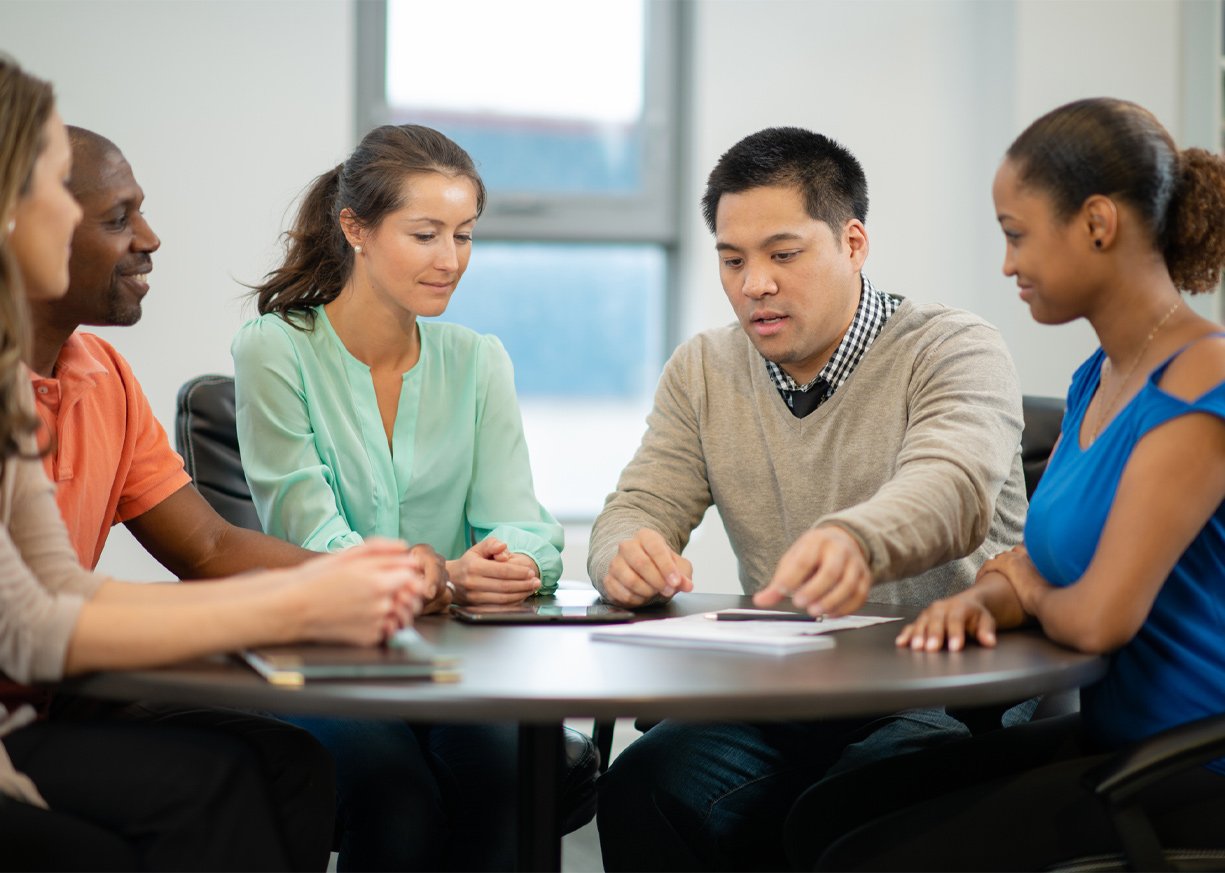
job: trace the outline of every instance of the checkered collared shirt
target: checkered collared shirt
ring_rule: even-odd
[[[828,362],[813,381],[801,386],[772,361],[765,361],[769,375],[790,409],[800,418],[807,414],[827,400],[849,377],[882,329],[886,321],[897,309],[899,300],[875,288],[866,276],[862,276],[862,293],[855,315],[842,340]],[[796,394],[805,394],[811,390],[821,392],[800,405],[803,411],[797,411]]]

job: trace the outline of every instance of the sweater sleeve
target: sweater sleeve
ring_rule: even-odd
[[[934,341],[916,357],[907,389],[908,421],[893,476],[869,500],[819,518],[814,525],[834,524],[848,531],[864,547],[876,583],[916,575],[944,563],[968,555],[984,541],[991,526],[997,500],[1013,466],[1023,426],[1020,391],[1014,365],[997,330],[977,320]]]
[[[65,655],[82,606],[106,579],[84,570],[78,562],[54,500],[52,487],[37,460],[10,459],[5,466],[4,477],[13,479],[4,490],[11,495],[5,514],[6,522],[0,530],[0,670],[18,682],[57,680],[62,676]]]
[[[647,422],[647,429],[637,451],[620,476],[616,490],[610,494],[593,527],[589,547],[588,572],[595,587],[600,591],[619,543],[644,527],[657,531],[678,554],[683,551],[691,534],[713,501],[701,439],[699,405],[702,393],[700,337],[681,346],[665,366]]]
[[[337,475],[319,454],[302,368],[289,331],[295,329],[274,318],[265,317],[246,323],[234,338],[231,349],[235,367],[236,419],[243,467],[261,523],[267,533],[313,551],[337,551],[363,541],[362,536],[351,528],[339,507],[334,479]]]
[[[506,543],[510,551],[530,556],[538,566],[542,592],[549,592],[556,588],[562,568],[563,529],[535,498],[528,453],[514,387],[513,370],[509,357],[497,337],[487,336],[481,339],[478,354],[479,379],[478,414],[474,444],[473,474],[466,502],[467,521],[477,541],[492,536]]]

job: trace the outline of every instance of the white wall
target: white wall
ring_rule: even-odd
[[[1001,326],[1029,393],[1062,394],[1072,370],[1092,347],[1084,327],[1036,328],[998,268],[1002,249],[990,202],[990,180],[1003,150],[1024,125],[1050,108],[1077,97],[1107,94],[1141,101],[1179,135],[1195,126],[1183,101],[1186,64],[1180,56],[1185,2],[1073,0],[876,0],[705,0],[696,4],[686,106],[691,128],[682,180],[684,209],[679,265],[683,334],[728,321],[711,244],[696,210],[706,173],[725,148],[762,125],[808,126],[842,140],[865,164],[871,192],[869,274],[880,287],[924,301],[939,301],[976,311]],[[0,0],[0,47],[57,84],[64,118],[107,134],[124,149],[148,195],[147,212],[164,241],[140,326],[107,332],[134,364],[161,420],[171,425],[176,388],[195,373],[230,370],[228,340],[244,316],[239,282],[257,279],[273,261],[286,207],[309,178],[344,156],[352,142],[352,0],[209,2]],[[703,589],[734,590],[735,565],[717,524],[706,523],[691,548]],[[164,575],[118,534],[103,560],[110,571],[139,578]],[[577,531],[565,555],[567,577],[584,576],[585,531]]]
[[[1089,331],[1082,327],[1036,329],[1000,268],[1003,250],[990,199],[991,180],[1003,152],[1023,127],[1042,113],[1074,98],[1107,94],[1146,104],[1178,137],[1181,126],[1180,4],[1162,0],[977,2],[973,0],[882,0],[866,3],[795,0],[728,0],[697,5],[692,98],[693,161],[686,169],[684,203],[697,204],[708,171],[722,151],[751,130],[774,125],[803,125],[838,138],[860,158],[868,177],[871,202],[867,224],[872,248],[866,271],[879,287],[923,301],[937,301],[975,311],[1000,326],[1016,359],[1025,392],[1062,395],[1072,371],[1092,346]],[[693,330],[727,321],[730,311],[720,292],[713,248],[694,208],[687,214],[687,245],[682,254],[686,328]]]
[[[56,86],[60,111],[67,122],[102,132],[124,150],[146,195],[145,211],[164,245],[156,256],[142,321],[133,328],[101,330],[131,361],[164,427],[172,428],[176,391],[189,377],[208,372],[232,372],[228,339],[252,311],[244,302],[241,282],[255,282],[273,265],[286,208],[310,178],[342,159],[353,146],[353,15],[348,0],[208,2],[162,2],[158,0],[1,0],[0,47]],[[105,552],[101,569],[129,578],[165,578],[167,574],[119,527]]]

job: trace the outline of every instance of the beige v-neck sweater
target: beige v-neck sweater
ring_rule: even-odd
[[[1020,542],[1027,507],[1019,448],[1022,425],[1021,398],[1014,366],[998,331],[975,315],[938,305],[903,301],[846,382],[823,405],[802,420],[794,417],[769,378],[761,357],[737,323],[700,334],[678,348],[664,369],[642,442],[592,529],[588,570],[599,589],[619,542],[644,527],[655,529],[680,553],[712,501],[718,508],[738,560],[742,589],[750,594],[768,583],[782,554],[807,528],[833,522],[850,532],[866,550],[875,582],[870,601],[920,606],[968,586],[983,560]]]

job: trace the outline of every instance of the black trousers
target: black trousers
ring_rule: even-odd
[[[140,869],[141,862],[133,847],[116,834],[72,814],[33,806],[0,794],[0,870],[79,870],[122,871]]]
[[[1082,736],[1078,714],[1045,719],[878,763],[822,781],[799,798],[787,818],[784,833],[789,860],[796,869],[857,870],[1039,870],[1073,858],[1121,852],[1115,829],[1102,804],[1080,784],[1084,773],[1108,757]],[[1225,777],[1203,768],[1193,768],[1152,787],[1141,799],[1163,845],[1185,848],[1207,848],[1219,843],[1220,822],[1225,819]]]
[[[15,766],[30,776],[52,809],[48,812],[8,800],[0,810],[0,832],[6,835],[21,822],[34,822],[15,843],[5,838],[0,865],[17,869],[317,870],[326,867],[333,831],[334,792],[331,759],[307,733],[275,720],[225,710],[199,710],[135,707],[85,718],[88,707],[71,716],[32,724],[3,739]]]

